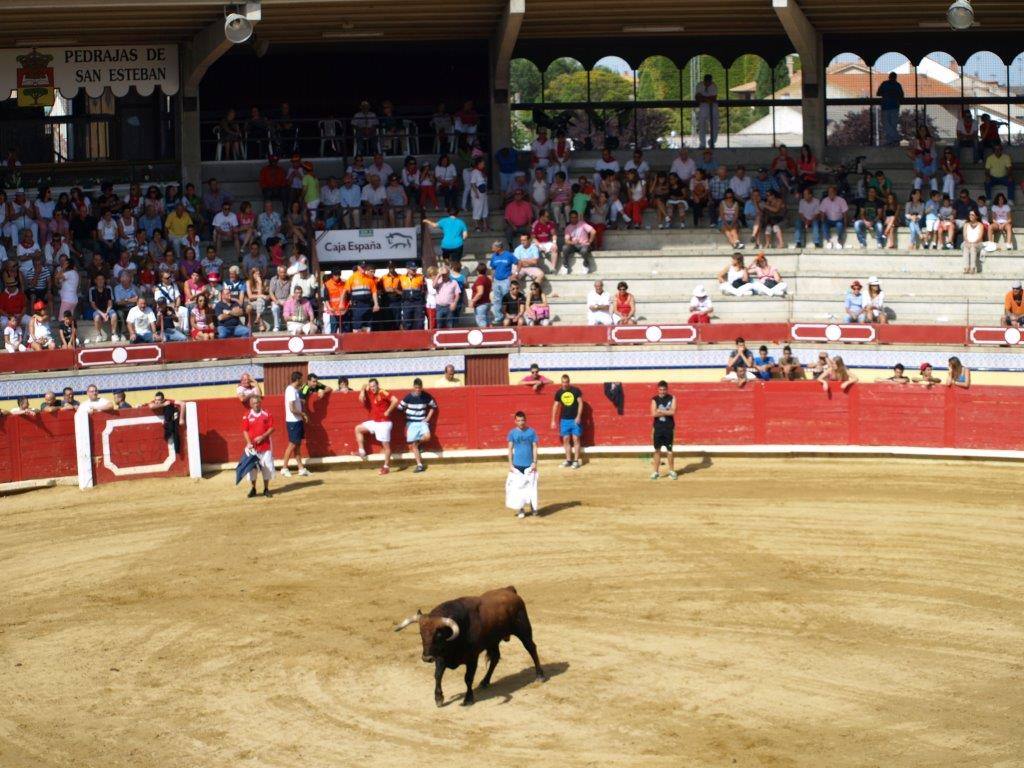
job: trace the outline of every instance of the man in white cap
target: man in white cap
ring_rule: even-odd
[[[693,290],[692,296],[689,304],[690,316],[688,320],[688,324],[709,324],[714,310],[713,303],[703,285],[697,285]]]
[[[1024,322],[1024,291],[1020,280],[1012,281],[1011,290],[1006,293],[1004,300],[1004,311],[1003,324],[1008,327],[1011,326],[1021,326]]]

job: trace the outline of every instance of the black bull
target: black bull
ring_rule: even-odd
[[[531,656],[539,680],[546,680],[532,637],[532,629],[524,602],[513,586],[489,591],[479,596],[459,598],[442,603],[425,616],[419,611],[396,627],[397,632],[418,621],[423,647],[422,661],[435,664],[435,703],[440,707],[444,699],[441,686],[442,677],[446,668],[454,669],[461,665],[466,665],[465,681],[467,688],[462,705],[474,704],[473,683],[480,652],[486,651],[490,665],[479,686],[484,689],[489,685],[495,668],[500,658],[499,643],[517,637]]]

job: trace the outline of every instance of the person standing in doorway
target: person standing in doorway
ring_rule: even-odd
[[[663,380],[658,382],[656,395],[652,397],[651,408],[651,414],[653,421],[653,444],[654,452],[652,460],[652,470],[651,479],[656,480],[660,478],[660,470],[663,453],[669,470],[668,477],[674,480],[679,476],[674,469],[674,461],[673,448],[676,406],[675,396],[669,394],[667,382]]]
[[[568,468],[579,469],[581,465],[580,458],[582,429],[581,420],[583,409],[583,396],[579,388],[572,386],[568,375],[562,375],[561,380],[561,387],[555,392],[551,420],[551,428],[556,429],[556,420],[565,451],[565,460],[562,466]]]
[[[718,91],[711,74],[706,74],[701,84],[697,86],[695,96],[698,106],[697,130],[701,149],[709,146],[714,149],[718,137],[719,125]]]
[[[880,84],[875,95],[881,99],[880,109],[884,146],[895,146],[900,142],[899,129],[899,113],[904,97],[904,90],[898,81],[896,72],[891,72],[887,80]]]
[[[301,446],[305,433],[305,427],[308,417],[305,411],[301,389],[302,373],[295,371],[291,374],[290,383],[286,388],[284,396],[285,414],[285,420],[289,443],[284,453],[281,474],[285,477],[291,477],[291,472],[288,465],[293,454],[295,458],[299,476],[309,476],[310,472],[304,465],[301,454]]]
[[[251,451],[257,456],[259,464],[248,473],[251,487],[247,497],[252,499],[257,495],[256,486],[257,472],[261,473],[263,480],[263,497],[271,498],[270,482],[274,474],[274,463],[271,440],[274,429],[273,420],[269,413],[262,409],[262,396],[254,395],[249,398],[250,411],[242,418],[242,431],[247,451]],[[162,394],[158,394],[162,401]]]

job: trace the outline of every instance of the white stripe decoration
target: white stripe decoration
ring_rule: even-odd
[[[502,346],[514,346],[519,344],[518,333],[515,328],[491,328],[481,329],[447,329],[435,330],[432,339],[433,346],[440,348]]]
[[[338,336],[330,335],[297,336],[258,337],[253,339],[252,344],[253,352],[257,355],[263,355],[331,353],[336,352],[340,346]]]
[[[609,338],[611,342],[619,344],[667,343],[691,343],[696,341],[698,336],[697,329],[690,325],[652,325],[648,326],[612,326],[609,330]]]
[[[798,341],[812,341],[854,343],[865,343],[875,341],[876,333],[874,327],[868,324],[831,324],[795,324],[791,326],[791,339]]]
[[[162,349],[158,345],[152,344],[122,346],[85,348],[77,353],[78,364],[82,367],[89,367],[105,365],[115,365],[149,363],[157,362],[162,359]]]
[[[149,416],[111,419],[107,421],[102,434],[102,457],[103,465],[116,476],[127,476],[152,473],[165,472],[173,465],[176,457],[171,439],[167,439],[168,456],[161,464],[142,465],[131,467],[121,467],[112,460],[110,449],[110,437],[115,429],[148,424],[163,424],[163,417],[155,416]]]
[[[1021,344],[1024,339],[1024,335],[1018,327],[972,327],[969,331],[969,339],[971,344],[984,345],[1015,346]]]

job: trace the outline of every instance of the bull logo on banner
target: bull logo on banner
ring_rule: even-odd
[[[53,59],[52,55],[41,53],[34,49],[30,53],[17,56],[17,60],[20,65],[16,71],[17,85],[17,102],[19,107],[42,107],[53,106],[55,102],[55,85],[54,70],[50,65]]]

